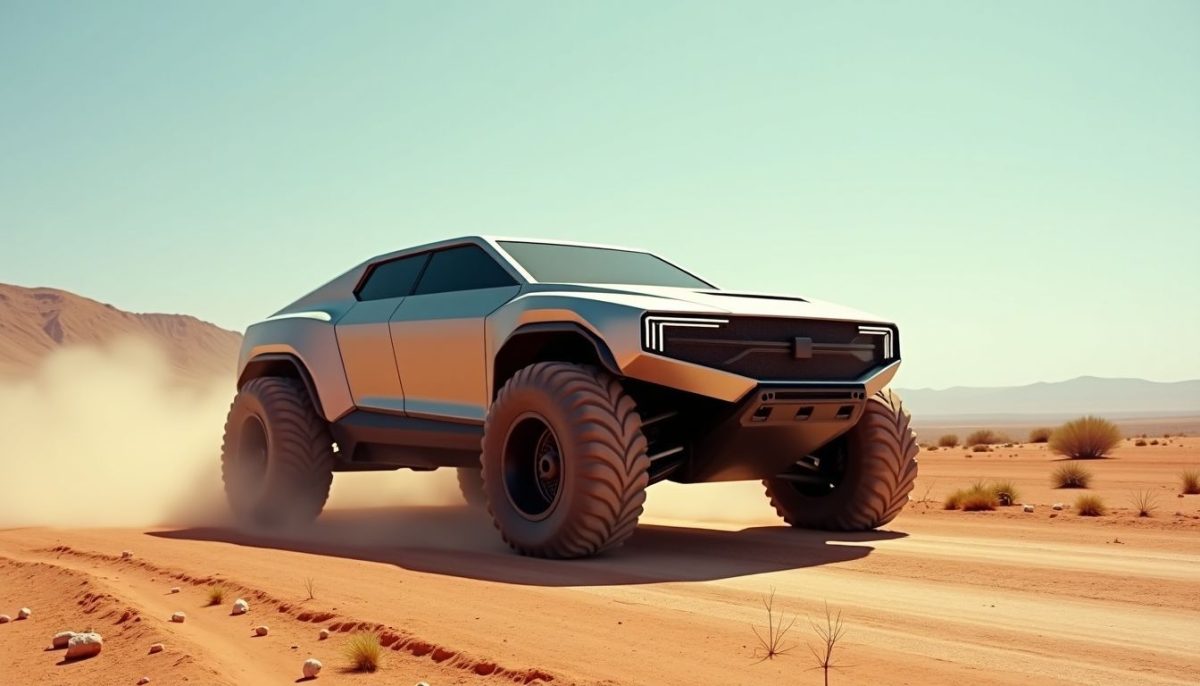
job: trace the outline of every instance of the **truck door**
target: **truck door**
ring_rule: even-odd
[[[433,252],[411,295],[403,299],[391,317],[390,330],[395,352],[395,362],[404,389],[405,413],[411,416],[482,423],[488,406],[487,376],[488,364],[485,341],[485,317],[518,294],[521,288],[512,274],[480,246],[471,244],[451,247]]]
[[[412,290],[422,269],[429,258],[428,252],[377,264],[371,267],[363,283],[355,294],[358,301],[336,324],[336,335],[352,396],[356,406],[360,408],[402,414],[404,407],[404,394],[389,330],[389,320]]]

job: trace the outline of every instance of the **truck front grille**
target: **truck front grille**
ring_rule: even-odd
[[[761,380],[800,381],[853,381],[873,370],[899,358],[897,330],[889,325],[826,320],[754,317],[676,318],[648,315],[644,327],[647,350],[673,358]]]

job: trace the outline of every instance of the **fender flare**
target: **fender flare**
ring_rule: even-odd
[[[325,417],[320,397],[311,375],[302,361],[298,356],[288,353],[264,353],[251,358],[244,367],[237,380],[237,387],[239,391],[245,383],[252,379],[267,376],[281,376],[297,378],[302,382],[318,414]],[[286,373],[289,369],[293,373]]]

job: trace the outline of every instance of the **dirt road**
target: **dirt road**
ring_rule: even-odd
[[[1048,507],[1054,501],[1070,502],[1078,492],[1051,489],[1048,475],[1062,461],[1040,445],[1001,447],[992,452],[925,451],[914,503],[884,532],[849,535],[796,531],[780,526],[755,484],[652,487],[645,521],[627,547],[599,559],[559,562],[520,558],[503,547],[484,514],[460,507],[344,508],[346,499],[301,535],[268,537],[219,528],[0,529],[0,615],[30,605],[34,618],[0,625],[0,684],[133,684],[144,674],[158,683],[265,684],[294,682],[304,659],[314,655],[327,664],[319,683],[456,684],[821,684],[808,646],[817,644],[812,625],[827,605],[844,617],[847,633],[835,653],[834,684],[1195,684],[1200,670],[1200,496],[1178,496],[1178,473],[1200,463],[1200,438],[1175,438],[1156,446],[1125,443],[1111,460],[1087,461],[1095,493],[1116,510],[1094,519]],[[1008,479],[1037,510],[1032,514],[1015,507],[985,513],[943,512],[938,499],[976,479]],[[383,669],[374,675],[348,674],[341,651],[348,631],[377,628],[388,648]],[[54,632],[87,627],[104,632],[106,647],[99,659],[65,664],[61,652],[43,651]],[[762,598],[774,589],[776,613],[797,620],[783,640],[786,654],[764,661],[751,627],[766,628]],[[1155,516],[1139,518],[1126,501],[1139,490],[1155,493]],[[231,588],[222,606],[205,607],[207,589],[216,582]],[[240,595],[253,605],[247,617],[230,617],[229,604]],[[158,640],[168,645],[163,654],[148,655],[147,647]],[[184,625],[166,621],[179,609],[189,614]],[[270,636],[251,638],[257,624],[268,624]],[[320,628],[334,629],[330,640],[317,640]]]

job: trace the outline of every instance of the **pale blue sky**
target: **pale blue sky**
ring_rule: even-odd
[[[725,287],[791,292],[858,307],[899,321],[906,360],[900,386],[1005,385],[1091,374],[1171,380],[1200,377],[1200,2],[622,2],[224,3],[0,2],[0,281],[62,287],[132,310],[186,312],[238,330],[372,253],[458,234],[501,233],[636,245],[660,252]]]

